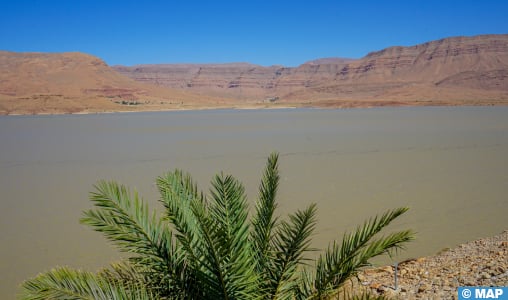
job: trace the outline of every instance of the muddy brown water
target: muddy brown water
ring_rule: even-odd
[[[475,238],[497,234],[508,227],[508,107],[433,107],[429,108],[390,108],[335,110],[296,109],[260,110],[224,110],[45,116],[0,116],[0,181],[1,199],[0,222],[0,299],[14,299],[21,281],[56,266],[70,266],[93,270],[120,258],[118,252],[99,234],[79,224],[82,211],[91,207],[87,196],[98,179],[113,179],[138,190],[153,208],[159,209],[154,181],[157,176],[177,167],[192,173],[201,188],[207,189],[210,178],[219,171],[233,174],[244,183],[250,199],[255,199],[261,173],[268,154],[273,151],[280,152],[281,181],[278,212],[282,215],[313,202],[318,203],[318,226],[312,242],[315,247],[324,248],[331,239],[339,239],[345,230],[350,230],[367,218],[391,208],[409,205],[410,211],[393,225],[391,229],[413,228],[417,233],[417,240],[390,261],[435,254],[440,250]]]

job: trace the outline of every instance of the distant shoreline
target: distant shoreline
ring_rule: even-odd
[[[365,101],[360,101],[356,103],[352,102],[338,102],[322,104],[318,103],[311,105],[300,103],[276,104],[267,105],[266,103],[239,105],[219,105],[215,106],[205,105],[190,105],[186,107],[177,107],[167,108],[163,107],[155,108],[146,108],[136,107],[136,109],[127,110],[121,109],[111,110],[103,109],[89,109],[76,111],[72,110],[67,111],[65,110],[60,111],[56,110],[50,111],[32,111],[24,110],[13,112],[8,112],[0,111],[0,116],[20,116],[71,115],[111,114],[116,113],[156,112],[176,112],[181,111],[220,110],[222,109],[235,110],[292,109],[302,108],[317,109],[353,109],[360,108],[399,107],[479,107],[502,106],[508,106],[508,101],[503,101],[496,103],[466,103],[462,104],[454,103],[433,103],[400,103],[396,104],[382,101],[377,102]]]

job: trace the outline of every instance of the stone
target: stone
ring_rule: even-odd
[[[464,284],[464,286],[474,286],[479,285],[475,282],[477,281],[465,281]]]
[[[422,293],[430,289],[431,287],[430,285],[426,284],[421,284],[418,288],[418,293]]]

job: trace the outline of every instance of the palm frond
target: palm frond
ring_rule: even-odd
[[[215,177],[212,181],[211,197],[209,210],[211,219],[216,225],[210,228],[217,228],[212,233],[214,239],[219,247],[217,249],[223,263],[224,278],[226,278],[226,288],[231,297],[236,298],[241,295],[244,300],[256,293],[257,276],[255,276],[254,261],[249,238],[249,223],[247,222],[248,208],[243,185],[237,180],[230,175],[226,176],[222,174]]]
[[[215,177],[212,183],[211,195],[209,204],[206,208],[198,203],[193,203],[192,210],[196,218],[203,239],[202,250],[203,255],[199,263],[208,271],[202,275],[208,275],[208,278],[200,278],[203,282],[208,284],[207,299],[251,299],[256,297],[256,289],[257,279],[255,275],[249,240],[249,225],[247,221],[247,206],[243,187],[237,180],[230,176],[220,175]]]
[[[273,216],[276,208],[276,196],[280,177],[278,169],[278,153],[272,153],[268,159],[259,188],[259,194],[255,209],[255,214],[252,219],[252,225],[251,238],[254,252],[256,256],[256,265],[258,272],[263,273],[267,266],[267,262],[271,255],[269,252],[270,248],[270,244],[277,221],[277,218]]]
[[[244,188],[239,181],[230,176],[224,176],[223,174],[216,176],[212,182],[211,196],[209,209],[211,218],[216,222],[219,230],[215,235],[221,241],[224,253],[230,253],[244,248],[248,241],[248,223],[246,222],[248,213],[247,208],[246,197],[244,192]]]
[[[413,240],[414,233],[410,230],[406,230],[393,233],[386,236],[383,236],[378,239],[372,241],[367,245],[359,251],[357,255],[353,261],[353,268],[359,269],[363,267],[370,266],[369,260],[375,257],[385,254],[391,255],[393,251],[400,249],[404,249],[404,245],[409,241]]]
[[[379,218],[375,217],[370,219],[352,233],[344,235],[343,239],[341,244],[334,242],[329,246],[324,255],[319,257],[316,269],[316,277],[315,288],[318,295],[326,294],[337,289],[360,268],[368,265],[368,261],[372,258],[379,255],[384,254],[396,249],[403,247],[405,243],[413,239],[413,231],[403,231],[394,233],[386,237],[376,240],[372,240],[374,236],[390,223],[396,218],[407,211],[407,208],[399,208],[387,212]]]
[[[170,280],[170,277],[179,277],[175,273],[181,270],[182,258],[173,242],[172,234],[168,229],[167,223],[156,216],[155,212],[149,213],[148,206],[134,193],[133,197],[125,187],[114,182],[101,181],[96,186],[97,191],[91,194],[91,199],[94,203],[96,209],[85,211],[81,223],[91,226],[95,230],[102,233],[122,251],[136,255],[130,258],[135,264],[149,268],[153,281],[164,282]]]
[[[101,181],[96,186],[97,192],[91,193],[91,199],[97,209],[85,211],[81,223],[91,226],[95,230],[104,234],[106,238],[118,246],[121,251],[126,252],[147,255],[155,259],[164,260],[171,251],[171,233],[167,230],[167,226],[156,216],[155,212],[149,213],[147,204],[137,196],[136,192],[132,198],[127,188],[122,185],[112,182]]]
[[[316,225],[316,204],[311,204],[308,208],[303,211],[298,211],[294,214],[289,216],[289,221],[283,221],[277,229],[273,245],[276,257],[272,260],[269,272],[271,284],[271,289],[269,292],[274,299],[289,299],[293,297],[293,291],[298,283],[294,278],[298,273],[298,268],[305,260],[304,253],[310,250],[310,237]]]
[[[295,300],[304,300],[309,299],[309,295],[312,295],[314,292],[314,273],[309,271],[308,267],[303,267],[299,272],[293,291],[294,297]]]
[[[79,299],[96,300],[137,299],[141,300],[150,299],[156,299],[150,292],[140,285],[123,285],[116,281],[110,281],[106,278],[89,272],[70,269],[68,268],[58,268],[45,273],[23,283],[22,288],[21,299],[29,300],[58,299]]]
[[[190,205],[196,221],[196,230],[199,230],[200,242],[194,245],[199,248],[200,255],[194,263],[195,267],[200,271],[197,274],[197,278],[204,291],[206,291],[206,299],[226,299],[225,279],[222,270],[223,267],[219,252],[220,245],[213,236],[213,232],[217,230],[217,224],[213,222],[209,216],[207,211],[202,204],[198,202],[194,202]]]
[[[191,208],[192,203],[196,201],[205,205],[205,200],[202,194],[198,194],[197,187],[189,174],[186,174],[179,170],[175,170],[157,178],[156,183],[161,195],[160,200],[166,209],[166,217],[176,230],[175,235],[178,240],[181,244],[185,251],[187,259],[192,263],[199,261],[200,253],[196,251],[201,248],[196,246],[202,239],[199,233],[196,219]]]
[[[147,286],[147,280],[148,278],[143,275],[149,270],[147,268],[146,272],[141,266],[135,266],[131,264],[127,261],[119,261],[121,262],[111,263],[109,268],[105,268],[101,270],[96,274],[101,277],[102,277],[111,282],[116,282],[121,285],[128,285],[134,283],[143,285]]]
[[[190,175],[179,170],[175,170],[157,178],[156,183],[161,196],[160,200],[166,209],[166,218],[174,229],[174,235],[177,240],[180,247],[178,252],[182,262],[180,266],[180,280],[176,283],[182,290],[182,297],[192,299],[202,297],[207,288],[211,283],[207,281],[206,269],[201,262],[207,250],[204,240],[204,237],[199,225],[199,221],[193,209],[200,206],[203,211],[207,210],[206,200],[202,193],[198,193],[197,186]]]
[[[198,193],[196,185],[192,181],[191,177],[178,170],[158,178],[157,182],[167,214],[168,219],[176,230],[175,235],[185,250],[187,262],[192,266],[193,275],[206,292],[206,297],[211,299],[226,298],[233,296],[237,299],[240,294],[251,295],[250,291],[254,292],[256,282],[253,269],[251,250],[249,239],[249,225],[246,220],[248,211],[243,186],[231,176],[217,175],[213,181],[209,199]]]

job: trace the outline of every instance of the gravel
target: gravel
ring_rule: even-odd
[[[433,256],[407,260],[398,264],[398,283],[396,289],[394,280],[395,266],[390,266],[365,270],[359,273],[357,279],[351,284],[360,286],[374,294],[403,299],[457,299],[457,287],[462,286],[508,286],[508,229],[500,234],[489,238],[485,238],[462,244],[455,248],[445,251]]]

